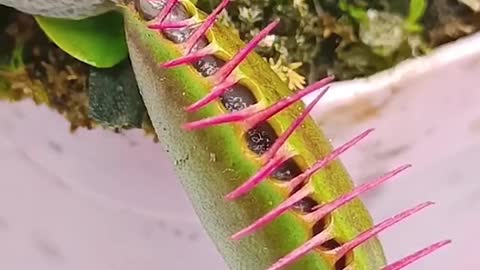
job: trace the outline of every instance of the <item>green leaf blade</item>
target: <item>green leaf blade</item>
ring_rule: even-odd
[[[109,12],[101,15],[80,20],[69,20],[36,16],[36,20],[47,36],[63,50],[79,60],[93,66],[100,68],[106,68],[114,66],[126,58],[128,54],[123,26],[123,19],[122,15],[116,12]]]

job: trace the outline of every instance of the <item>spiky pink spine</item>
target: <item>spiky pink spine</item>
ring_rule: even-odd
[[[298,185],[306,181],[309,177],[322,168],[326,166],[338,157],[342,153],[349,149],[354,145],[367,136],[373,130],[371,129],[364,132],[350,141],[349,141],[337,149],[333,151],[327,156],[323,159],[314,164],[311,168],[296,177],[289,182],[290,190],[292,190]],[[258,183],[256,180],[262,176],[262,179],[266,178],[266,175],[260,175],[256,174],[254,177],[247,181],[233,192],[227,195],[227,198],[231,200],[236,199],[241,196],[252,190]],[[274,166],[270,161],[259,171],[261,172],[264,168],[268,167],[277,166],[269,170],[272,172],[282,164],[277,162]],[[277,160],[282,158],[277,157],[273,157],[271,161]],[[284,162],[290,156],[284,156]]]
[[[271,117],[295,103],[299,101],[304,97],[320,88],[328,85],[333,79],[333,77],[328,77],[318,82],[311,85],[297,92],[293,95],[285,98],[267,108],[261,108],[261,103],[247,108],[241,111],[233,112],[188,123],[183,126],[187,130],[192,130],[205,128],[213,126],[238,122],[242,122],[246,129],[252,128],[259,123],[267,120]]]
[[[263,180],[267,178],[272,173],[280,167],[283,163],[289,159],[292,155],[286,153],[285,149],[283,153],[279,153],[279,151],[293,132],[297,129],[306,118],[313,108],[316,103],[324,96],[328,89],[324,89],[315,99],[305,110],[292,124],[287,130],[287,131],[280,136],[272,146],[261,158],[265,163],[265,164],[260,171],[242,185],[235,190],[230,193],[226,195],[226,199],[233,200],[247,193],[251,190]]]
[[[176,29],[188,27],[192,27],[196,25],[194,21],[191,19],[185,19],[187,20],[170,22],[157,23],[153,23],[148,26],[151,29],[159,30],[163,31],[171,29]]]
[[[193,63],[208,55],[215,53],[215,49],[213,45],[208,45],[208,46],[201,49],[197,51],[187,54],[184,56],[180,58],[161,64],[161,67],[166,68],[171,68],[179,66]]]
[[[232,85],[236,82],[235,78],[228,78],[231,74],[240,63],[244,61],[244,60],[267,35],[278,25],[279,21],[277,20],[272,22],[257,35],[213,76],[212,80],[216,86],[210,93],[200,100],[189,106],[185,110],[188,112],[192,112],[197,110],[208,104],[219,97]]]
[[[441,241],[434,244],[416,252],[415,253],[404,258],[400,260],[382,268],[382,270],[399,270],[417,261],[434,252],[443,247],[444,247],[452,242],[451,240],[444,240],[446,241]]]
[[[373,227],[373,228],[362,233],[356,238],[335,249],[327,252],[336,257],[336,260],[340,259],[348,252],[372,238],[384,230],[392,226],[423,209],[433,204],[432,202],[426,202],[405,211],[393,217],[388,219]],[[268,270],[279,270],[294,262],[309,252],[332,238],[328,229],[315,236],[300,247],[284,257],[271,266]]]
[[[228,4],[231,0],[222,0],[221,2],[205,20],[200,26],[190,37],[187,41],[186,44],[186,52],[189,54],[197,43],[205,34],[212,26],[216,20],[218,16]]]
[[[164,22],[167,17],[172,11],[175,6],[178,2],[178,0],[167,0],[165,7],[162,10],[158,15],[156,19],[157,23],[160,24]]]
[[[298,185],[304,182],[321,169],[325,167],[332,162],[342,154],[353,147],[359,142],[369,135],[375,129],[369,129],[365,131],[339,147],[331,152],[325,157],[314,164],[314,165],[298,176],[290,181],[289,186],[291,192],[297,185]]]
[[[326,94],[329,88],[327,88],[319,94],[317,96],[305,109],[298,118],[296,118],[286,131],[280,136],[266,153],[262,156],[262,160],[265,162],[277,155],[281,149],[285,144],[289,137],[296,131],[309,115],[313,109],[318,103],[322,97]]]
[[[317,221],[324,217],[328,214],[346,204],[362,194],[371,190],[382,184],[394,176],[410,167],[410,165],[404,165],[368,183],[359,186],[349,193],[340,197],[334,201],[322,205],[316,208],[315,211],[309,214],[304,218],[307,220],[313,222]],[[255,232],[265,226],[293,206],[293,205],[313,192],[312,186],[304,186],[303,188],[296,192],[280,205],[248,227],[232,236],[232,239],[237,240]]]

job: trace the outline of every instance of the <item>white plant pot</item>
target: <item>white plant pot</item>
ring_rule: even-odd
[[[223,270],[225,265],[199,223],[161,148],[146,139],[141,132],[128,132],[125,136],[103,131],[80,131],[73,135],[68,132],[68,125],[62,117],[43,107],[37,107],[28,101],[17,104],[0,103],[0,159],[2,171],[0,183],[0,269],[23,270],[34,266],[36,270],[112,270],[200,269]],[[414,163],[413,169],[364,198],[377,222],[421,201],[434,200],[438,205],[381,234],[390,262],[435,241],[450,238],[454,241],[451,246],[414,265],[408,269],[479,269],[480,263],[475,256],[476,228],[480,227],[480,183],[475,169],[480,159],[480,110],[475,105],[480,103],[480,93],[476,88],[480,78],[480,35],[474,35],[439,49],[430,56],[406,62],[391,70],[367,79],[337,84],[315,110],[314,115],[336,146],[370,126],[378,129],[367,140],[342,157],[355,180],[361,182],[403,163]]]

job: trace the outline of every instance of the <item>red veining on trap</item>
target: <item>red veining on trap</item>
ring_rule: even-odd
[[[185,124],[184,129],[192,130],[230,123],[236,123],[248,130],[269,119],[314,91],[326,87],[308,107],[293,122],[290,126],[261,157],[264,166],[253,176],[239,187],[227,195],[226,199],[233,200],[245,195],[267,178],[293,156],[285,146],[288,139],[301,125],[314,107],[328,90],[328,85],[333,81],[333,77],[328,77],[292,95],[282,99],[269,107],[263,108],[261,103],[253,105],[242,110]],[[168,15],[180,4],[178,0],[166,0],[163,8],[153,23],[148,28],[162,31],[170,29],[179,29],[189,27],[198,27],[188,38],[184,43],[185,55],[160,65],[164,68],[170,68],[195,63],[206,56],[213,55],[218,51],[212,43],[194,52],[196,44],[205,36],[230,1],[223,0],[220,4],[201,24],[190,18],[177,21],[168,21]],[[311,195],[315,192],[310,178],[316,173],[368,135],[373,129],[364,132],[336,149],[299,175],[289,181],[287,187],[292,191],[299,185],[304,184],[300,189],[292,194],[281,204],[249,226],[233,235],[231,239],[238,240],[261,229],[290,209],[297,203]],[[280,23],[278,19],[271,23],[256,36],[229,61],[224,64],[217,72],[208,78],[214,84],[213,88],[205,97],[185,108],[186,112],[193,112],[218,99],[231,87],[239,81],[233,74],[236,69],[269,33]],[[411,166],[406,164],[368,183],[364,184],[341,196],[335,200],[315,207],[312,212],[303,216],[305,221],[313,223],[322,219],[327,215],[355,199],[360,195],[373,189]],[[348,253],[383,231],[408,217],[429,206],[434,203],[427,202],[405,211],[385,221],[362,233],[352,240],[328,251],[323,251],[324,255],[329,255],[338,261]],[[305,243],[273,264],[268,270],[279,270],[286,266],[291,264],[314,249],[336,237],[333,228],[329,226]],[[382,270],[399,270],[452,242],[448,240],[436,243],[396,262],[382,268]],[[342,270],[354,270],[352,266],[347,266]]]

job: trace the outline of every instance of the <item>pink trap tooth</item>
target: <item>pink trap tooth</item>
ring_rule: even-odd
[[[195,111],[208,104],[223,94],[228,88],[232,86],[231,82],[236,82],[236,80],[231,78],[231,74],[233,71],[247,56],[270,31],[278,24],[278,20],[273,22],[268,26],[264,29],[253,39],[236,55],[221,68],[212,78],[215,82],[216,86],[209,94],[190,106],[185,109],[190,112]]]
[[[360,195],[378,186],[411,166],[409,165],[404,165],[382,176],[371,182],[362,185],[358,187],[351,192],[329,203],[319,206],[315,212],[308,214],[305,219],[311,222],[315,222],[328,214],[344,205]],[[285,212],[297,202],[309,195],[312,191],[311,186],[306,185],[273,210],[246,228],[232,236],[232,239],[237,240],[257,231],[265,226]]]
[[[170,22],[156,23],[149,25],[148,24],[148,28],[162,31],[170,29],[177,29],[181,28],[190,27],[194,25],[194,22],[190,19],[186,19],[188,20]]]
[[[445,240],[434,244],[428,247],[418,251],[413,254],[385,267],[380,270],[398,270],[402,269],[411,264],[421,259],[443,247],[451,243],[453,241],[449,240]]]
[[[165,6],[159,14],[156,19],[156,23],[159,24],[163,23],[166,18],[172,11],[176,4],[177,4],[178,0],[168,0]]]
[[[277,27],[280,21],[281,20],[277,19],[272,22],[266,27],[257,35],[241,50],[229,61],[214,75],[219,83],[226,79],[233,71],[258,45],[275,27]]]
[[[278,206],[267,214],[259,219],[249,226],[238,232],[230,238],[234,240],[239,240],[251,234],[252,234],[261,229],[270,223],[288,210],[299,201],[311,194],[313,190],[312,190],[311,186],[306,185],[289,197],[283,202]]]
[[[190,53],[193,48],[196,44],[205,34],[208,30],[214,23],[216,20],[218,16],[222,11],[228,4],[231,0],[222,0],[222,1],[212,12],[205,20],[202,24],[192,35],[188,40],[186,44],[186,53]]]
[[[291,189],[293,189],[300,184],[317,172],[319,170],[330,164],[332,162],[342,154],[348,150],[374,131],[374,129],[368,129],[362,133],[331,152],[324,158],[318,161],[310,168],[290,181],[289,184]]]
[[[281,111],[310,93],[324,86],[333,80],[333,77],[328,77],[311,85],[289,97],[285,98],[265,109],[259,109],[258,106],[251,106],[241,111],[233,112],[222,115],[204,119],[195,122],[191,122],[184,125],[185,130],[191,130],[209,127],[224,124],[238,122],[244,122],[248,128],[252,128],[257,124],[268,119],[277,113]]]
[[[342,258],[345,254],[374,237],[386,229],[391,227],[396,224],[410,216],[420,211],[421,210],[434,204],[433,202],[426,202],[419,205],[413,208],[407,210],[395,216],[384,221],[370,229],[362,233],[354,239],[329,252],[335,254],[337,259]]]
[[[302,112],[301,116],[297,118],[285,133],[278,139],[276,141],[264,159],[267,163],[263,169],[268,171],[268,174],[263,174],[262,179],[267,177],[284,162],[290,157],[278,158],[277,155],[279,148],[283,145],[286,140],[304,120],[312,109],[324,95],[327,90],[323,90],[312,103],[307,106],[306,110]],[[244,194],[249,191],[257,185],[260,180],[254,177],[236,190],[228,195],[227,196],[228,199],[234,199]],[[282,162],[280,164],[277,160]]]
[[[332,238],[330,231],[327,229],[316,235],[311,239],[303,244],[303,245],[287,255],[280,259],[271,266],[266,270],[282,270],[287,266],[293,263],[316,248],[323,244]]]
[[[201,99],[200,100],[185,108],[185,111],[189,112],[193,112],[198,110],[212,101],[218,98],[225,93],[226,90],[233,86],[236,82],[235,80],[231,80],[227,79],[220,84],[214,87],[211,92]]]
[[[234,239],[239,239],[249,234],[250,234],[264,226],[283,213],[290,207],[298,201],[307,196],[310,191],[302,189],[289,198],[283,203],[275,209],[245,229],[239,232],[232,237]],[[325,210],[332,211],[351,200],[360,194],[373,188],[409,167],[408,165],[399,168],[371,183],[361,186],[347,195],[331,203],[326,205],[317,211],[318,215],[321,213],[319,211],[325,212]],[[268,170],[268,175],[266,173],[262,173],[262,179],[266,177],[273,172],[274,170],[266,168],[275,168],[282,164],[276,164],[276,155],[273,155],[267,164],[262,170],[264,171]],[[367,131],[358,136],[345,145],[342,149],[347,149],[370,133],[373,130],[367,130]],[[248,180],[242,187],[238,188],[242,190],[244,185],[249,188],[242,191],[244,193],[250,191],[254,186],[251,185],[252,180]],[[302,176],[305,180],[317,170],[312,170],[307,174]],[[300,123],[302,117],[299,117],[297,122],[292,125],[293,126]],[[313,107],[316,102],[312,102],[308,107]],[[258,177],[254,177],[255,181],[254,182],[259,181]],[[306,110],[302,116],[307,115],[308,111]],[[319,100],[322,95],[321,93],[317,98]],[[311,219],[313,219],[317,216],[312,216]],[[329,161],[334,159],[325,159]],[[326,160],[324,164],[328,164]],[[305,186],[305,188],[309,188],[309,186]],[[339,150],[338,154],[342,152]]]
[[[356,238],[331,251],[327,251],[327,253],[334,255],[338,260],[348,252],[375,236],[382,231],[394,225],[408,217],[433,204],[432,202],[427,202],[405,211],[391,218],[386,220],[369,230],[362,233]],[[291,264],[315,248],[319,246],[332,238],[331,237],[328,227],[327,229],[313,237],[313,238],[272,265],[268,270],[279,270],[290,264]]]
[[[312,110],[320,100],[326,93],[328,89],[328,87],[318,95],[305,109],[300,116],[296,118],[286,131],[280,136],[266,153],[262,157],[265,161],[270,159],[277,154],[281,147],[285,144],[288,139],[299,127],[305,120]]]
[[[411,165],[404,165],[392,171],[391,171],[376,179],[372,181],[359,186],[349,193],[344,195],[329,203],[324,204],[317,207],[315,211],[307,215],[305,219],[311,222],[315,222],[321,219],[330,213],[348,203],[359,196],[373,189],[382,184],[386,181],[392,178],[403,171],[411,167]]]
[[[252,106],[243,110],[218,116],[219,117],[213,117],[192,122],[184,124],[183,127],[186,130],[193,130],[205,128],[223,124],[229,123],[246,121],[249,117],[259,111],[258,107]]]
[[[160,65],[161,67],[166,68],[172,68],[177,67],[183,65],[190,64],[195,62],[206,56],[206,55],[213,54],[215,50],[214,51],[213,46],[208,45],[208,46],[201,49],[195,52],[188,54],[177,59],[172,60],[164,63]]]
[[[326,92],[329,88],[328,84],[334,80],[334,76],[329,76],[295,93],[291,96],[285,98],[281,100],[269,107],[259,112],[248,119],[248,126],[253,127],[259,123],[268,119],[274,115],[285,109],[296,102],[300,101],[303,97],[317,90],[326,86],[327,89],[322,90]]]
[[[246,228],[232,236],[233,239],[237,240],[246,236],[260,229],[288,210],[291,206],[311,193],[311,189],[310,186],[306,185],[273,210]],[[359,195],[370,190],[410,167],[410,165],[406,165],[400,167],[397,169],[370,183],[365,184],[359,187],[350,193],[332,202],[321,207],[315,213],[309,214],[311,215],[315,214],[309,218],[313,220],[330,212],[338,208],[352,200]],[[352,146],[361,139],[371,132],[373,130],[368,130],[349,142],[345,144],[343,148],[338,148],[345,150]],[[338,154],[342,152],[339,151]]]
[[[290,158],[289,156],[279,156],[273,158],[266,164],[252,177],[244,183],[239,187],[227,195],[226,196],[226,200],[233,200],[238,198],[246,194],[254,188],[269,176],[281,166],[284,162]]]
[[[264,155],[263,159],[268,160],[275,155],[288,138],[301,124],[306,118],[309,114],[313,108],[326,93],[328,91],[328,87],[320,93],[307,107],[303,112],[294,122],[280,138],[278,138],[269,151]],[[197,110],[212,101],[219,97],[230,87],[236,83],[235,81],[231,81],[227,79],[226,81],[216,87],[204,98],[184,109],[188,112],[192,112]]]

